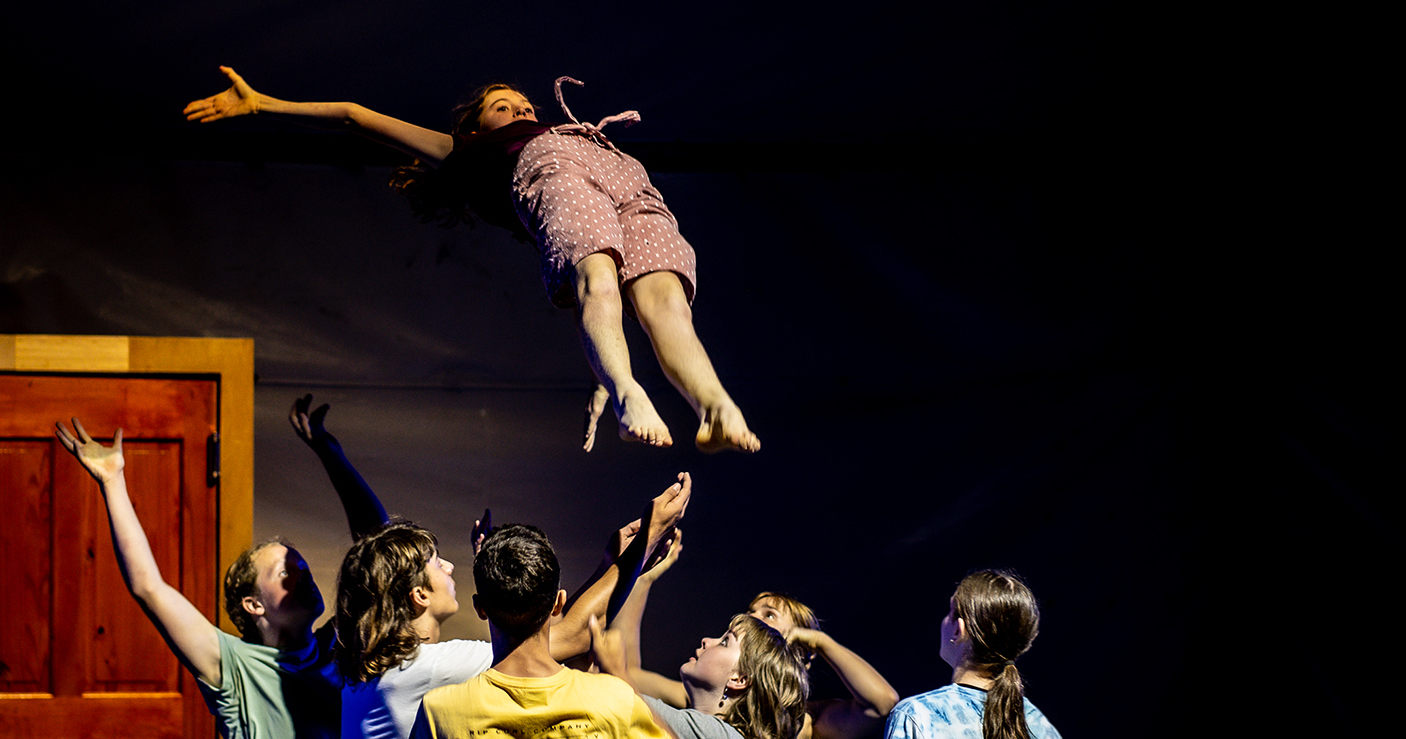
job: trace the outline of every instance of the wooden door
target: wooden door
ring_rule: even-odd
[[[208,478],[207,440],[215,432],[218,384],[214,379],[165,379],[4,374],[0,384],[0,564],[0,737],[212,737],[215,729],[192,675],[183,669],[126,588],[114,556],[104,503],[97,485],[56,440],[53,423],[77,415],[91,434],[109,444],[115,428],[123,428],[127,480],[132,500],[164,578],[214,621],[218,577],[216,572],[217,490]]]

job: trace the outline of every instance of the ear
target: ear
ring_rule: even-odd
[[[253,596],[245,596],[241,601],[241,605],[246,612],[256,617],[264,616],[264,607],[260,600]]]
[[[429,606],[429,598],[424,587],[420,586],[415,586],[410,593],[410,600],[416,609],[417,613],[422,612]]]
[[[954,635],[957,642],[962,642],[967,640],[967,637],[964,619],[959,617],[956,623],[956,629]]]
[[[561,615],[564,608],[567,597],[567,592],[563,589],[558,591],[551,614],[551,617],[555,618]]]
[[[473,607],[476,613],[481,620],[487,621],[489,620],[485,610],[480,604],[478,594],[474,594],[472,597],[472,601]]]
[[[745,691],[750,686],[750,677],[739,674],[734,674],[726,683],[727,690],[737,692]]]

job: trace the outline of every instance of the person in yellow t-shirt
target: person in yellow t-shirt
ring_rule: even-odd
[[[580,672],[566,668],[550,657],[550,623],[564,608],[566,593],[560,589],[560,566],[545,533],[535,527],[513,523],[493,530],[484,540],[474,562],[475,593],[472,604],[480,617],[488,620],[494,653],[494,666],[464,683],[436,688],[424,697],[411,737],[419,739],[447,739],[504,736],[550,739],[570,737],[634,737],[660,739],[671,736],[656,720],[652,711],[627,682],[610,675]],[[647,533],[643,528],[622,559],[645,559],[671,531],[681,516],[691,493],[691,482],[685,473],[680,482],[650,503]],[[640,567],[622,568],[621,581],[631,587]]]

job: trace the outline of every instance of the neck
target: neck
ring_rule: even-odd
[[[267,646],[273,647],[283,651],[295,651],[304,647],[312,640],[312,625],[308,624],[300,629],[283,629],[266,624],[260,624],[261,643]]]
[[[724,716],[736,700],[736,696],[725,692],[725,688],[708,689],[685,682],[685,686],[689,701],[689,707],[704,713],[720,717]]]
[[[422,643],[435,643],[439,641],[441,633],[441,622],[426,610],[410,622]]]
[[[954,668],[952,680],[953,683],[959,683],[989,691],[994,684],[994,680],[964,664]]]
[[[550,654],[550,624],[546,624],[537,632],[523,641],[515,644],[490,621],[490,630],[494,655],[493,669],[503,674],[518,677],[549,677],[556,674],[563,668]]]

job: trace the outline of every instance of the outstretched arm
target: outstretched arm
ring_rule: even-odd
[[[604,622],[614,617],[626,600],[649,556],[667,539],[683,516],[691,495],[691,476],[680,472],[679,481],[651,501],[648,508],[638,524],[639,534],[630,535],[637,522],[632,522],[618,532],[616,536],[629,541],[616,560],[573,604],[560,623],[553,625],[550,634],[552,655],[559,660],[572,658],[589,650],[591,641],[589,622],[592,617]]]
[[[629,671],[629,680],[639,693],[656,698],[675,708],[688,708],[688,696],[681,682],[642,668],[640,652],[640,628],[650,591],[653,585],[677,560],[683,549],[681,529],[676,534],[666,555],[661,562],[641,575],[631,593],[610,627],[611,632],[619,634],[625,669]]]
[[[221,687],[221,661],[217,628],[176,589],[164,581],[146,536],[130,500],[125,480],[121,429],[115,430],[113,447],[105,447],[91,438],[78,420],[74,417],[72,433],[60,423],[56,424],[58,439],[99,484],[108,510],[111,534],[118,563],[129,591],[141,606],[183,665],[204,682],[216,688]]]
[[[816,651],[827,661],[844,683],[852,695],[850,700],[813,701],[808,709],[811,719],[811,736],[815,739],[856,739],[874,732],[884,725],[885,719],[899,700],[899,695],[879,673],[861,657],[821,631],[796,627],[787,636],[788,642],[802,644]]]
[[[399,150],[437,167],[452,150],[454,141],[450,135],[434,131],[387,116],[353,103],[307,103],[284,101],[255,91],[232,68],[221,66],[220,70],[230,79],[232,86],[223,92],[188,104],[183,111],[188,120],[206,123],[243,115],[271,115],[312,127],[350,130],[377,142]]]
[[[317,454],[342,502],[353,540],[359,539],[388,520],[387,514],[379,499],[346,457],[338,441],[324,427],[324,420],[330,406],[324,404],[309,414],[312,396],[308,394],[296,400],[290,411],[289,420],[298,436]]]

